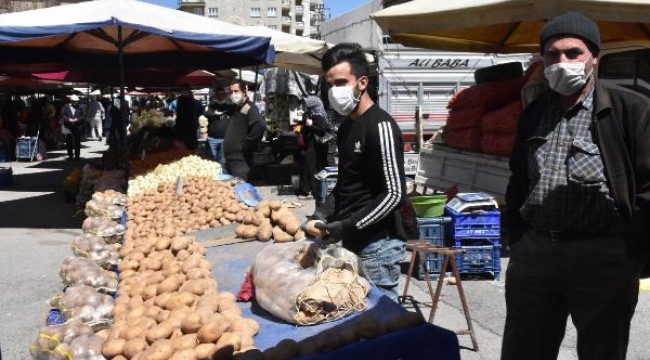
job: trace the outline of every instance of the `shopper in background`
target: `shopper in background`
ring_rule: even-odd
[[[525,109],[521,116],[510,163],[512,173],[506,194],[508,226],[510,237],[510,257],[506,279],[506,298],[507,314],[502,347],[502,359],[556,359],[563,339],[569,314],[577,330],[577,350],[579,359],[625,360],[631,323],[638,298],[641,263],[650,261],[650,108],[650,100],[637,93],[596,78],[596,67],[601,46],[599,28],[591,19],[576,13],[567,13],[550,20],[540,32],[540,49],[544,60],[544,72],[551,90],[541,95]]]
[[[73,94],[69,97],[69,101],[64,105],[61,116],[62,125],[64,129],[65,138],[68,157],[68,161],[73,159],[78,160],[80,159],[80,153],[82,130],[82,125],[86,120],[86,115],[80,105],[78,96]]]
[[[298,199],[308,199],[312,197],[320,204],[321,198],[319,184],[314,176],[326,166],[327,160],[328,142],[334,139],[336,135],[329,131],[327,116],[324,106],[320,98],[316,96],[306,96],[302,99],[303,113],[303,120],[300,125],[301,127],[300,134],[303,138],[302,165]]]
[[[368,93],[369,79],[369,64],[360,45],[353,43],[342,43],[328,50],[322,58],[322,66],[329,89],[328,96],[331,108],[346,117],[337,131],[337,143],[339,151],[338,175],[336,185],[323,206],[317,209],[312,217],[313,225],[325,232],[324,243],[342,241],[342,245],[359,256],[360,265],[366,277],[391,299],[397,301],[397,288],[401,270],[399,264],[405,257],[405,234],[399,214],[399,209],[406,197],[403,149],[401,131],[393,118],[372,101]]]
[[[102,104],[98,100],[98,96],[93,96],[90,100],[88,110],[88,117],[90,128],[90,132],[89,137],[98,141],[102,141],[103,128],[103,121],[105,117],[105,110]]]
[[[249,100],[247,92],[247,87],[245,82],[239,79],[234,81],[230,86],[230,99],[233,105],[232,114],[228,125],[226,131],[223,143],[223,150],[227,169],[230,174],[247,181],[250,168],[249,163],[251,163],[253,152],[257,150],[264,135],[266,128],[265,123],[256,105]]]
[[[189,89],[181,91],[180,95],[176,101],[175,99],[175,133],[178,139],[183,142],[187,149],[194,150],[198,147],[197,134],[199,128],[197,110],[197,106],[192,93]]]
[[[226,131],[232,111],[233,106],[228,100],[228,94],[223,87],[216,88],[213,100],[208,106],[204,114],[208,120],[208,141],[211,157],[220,163],[222,167],[226,164],[223,148],[223,143],[226,133]]]

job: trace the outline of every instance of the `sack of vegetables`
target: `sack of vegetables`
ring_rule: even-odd
[[[294,242],[271,244],[258,253],[252,267],[252,274],[255,287],[255,297],[260,306],[275,316],[290,323],[305,325],[311,325],[336,320],[354,312],[364,310],[366,297],[370,288],[368,281],[359,276],[358,261],[355,255],[341,247],[321,249],[319,243],[307,239]]]

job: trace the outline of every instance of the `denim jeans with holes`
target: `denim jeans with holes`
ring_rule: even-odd
[[[398,303],[398,295],[397,288],[401,271],[400,264],[403,260],[405,255],[405,243],[403,240],[384,235],[382,235],[368,245],[358,254],[361,268],[367,279],[381,290],[384,294],[394,301]]]

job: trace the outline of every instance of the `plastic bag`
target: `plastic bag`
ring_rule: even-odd
[[[107,244],[102,237],[98,237],[93,235],[85,234],[74,239],[71,246],[73,253],[76,256],[84,257],[92,259],[98,265],[106,269],[110,269],[119,263],[119,244]]]
[[[335,320],[351,313],[365,308],[365,298],[370,287],[369,283],[358,275],[358,262],[355,255],[341,247],[329,248],[325,250],[320,249],[319,244],[308,239],[295,242],[271,244],[260,251],[253,262],[252,272],[255,289],[255,298],[260,306],[275,316],[290,323],[308,325]],[[331,282],[334,278],[348,282],[335,284]],[[344,270],[351,274],[344,274],[339,270]],[[335,277],[331,276],[335,272],[340,272]],[[333,292],[327,293],[328,288]]]
[[[112,296],[100,293],[92,287],[80,285],[82,286],[73,286],[66,289],[65,292],[56,295],[49,301],[49,305],[60,310],[64,321],[80,321],[90,325],[94,331],[109,327],[112,323],[112,310],[114,306],[114,300]]]
[[[103,218],[89,217],[82,222],[82,229],[85,234],[95,235],[103,238],[105,242],[110,244],[122,242],[122,237],[126,230],[125,226],[111,219]]]
[[[92,200],[99,204],[104,205],[112,205],[127,206],[127,198],[126,194],[112,190],[108,190],[103,192],[95,192],[92,196]]]
[[[117,205],[111,204],[103,204],[91,199],[86,204],[84,213],[85,212],[86,216],[91,217],[100,217],[114,219],[120,219],[123,214],[125,209],[124,206]]]
[[[103,340],[94,335],[93,331],[89,325],[76,321],[71,321],[62,325],[48,326],[41,328],[37,337],[30,346],[29,351],[33,358],[37,360],[57,360],[61,359],[90,360],[105,360],[102,354]]]
[[[84,285],[92,287],[104,293],[111,293],[116,291],[117,287],[117,275],[113,272],[107,271],[98,266],[92,259],[81,257],[69,257],[64,260],[60,270],[60,276],[65,284],[69,286],[78,285]]]

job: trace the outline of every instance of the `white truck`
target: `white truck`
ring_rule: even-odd
[[[423,185],[430,189],[445,190],[456,184],[459,190],[465,192],[484,192],[492,195],[502,204],[510,174],[507,157],[500,157],[452,149],[447,146],[435,143],[421,146],[418,167],[415,177],[415,182]],[[611,48],[603,51],[599,57],[598,77],[650,96],[650,49],[642,47],[626,47],[622,48]]]

